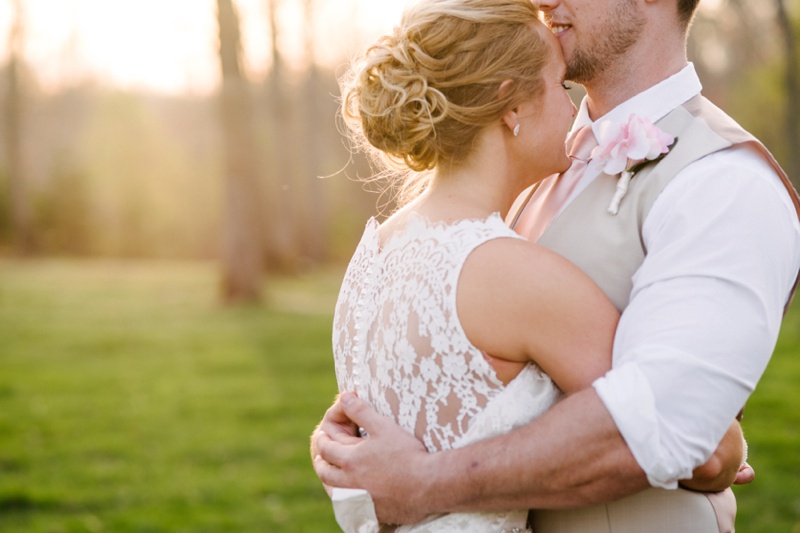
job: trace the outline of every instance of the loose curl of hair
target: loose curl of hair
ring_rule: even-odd
[[[340,81],[342,93],[342,115],[350,137],[356,148],[364,150],[383,170],[378,176],[397,179],[388,187],[399,189],[397,201],[404,203],[427,186],[427,171],[444,166],[454,166],[467,158],[480,131],[500,119],[504,113],[542,90],[542,70],[549,58],[550,51],[541,31],[535,31],[534,24],[540,24],[538,7],[530,0],[421,0],[406,8],[400,24],[393,33],[382,37],[353,62],[348,72]],[[501,97],[500,86],[506,79],[513,82]]]

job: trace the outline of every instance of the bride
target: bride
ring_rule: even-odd
[[[556,39],[538,20],[538,10],[530,0],[423,0],[409,6],[394,33],[381,38],[360,57],[342,82],[343,114],[353,140],[384,162],[385,172],[397,178],[407,203],[381,225],[371,218],[347,270],[335,310],[333,342],[338,389],[355,392],[422,441],[430,452],[455,448],[515,428],[544,412],[562,395],[585,388],[610,368],[612,340],[619,313],[588,277],[565,259],[516,235],[503,221],[516,197],[531,184],[570,167],[563,142],[576,111],[564,87],[565,66]],[[428,518],[424,523],[396,528],[399,532],[456,531],[526,532],[526,511],[499,513],[450,514]],[[380,530],[366,492],[332,490],[337,521],[348,533]]]

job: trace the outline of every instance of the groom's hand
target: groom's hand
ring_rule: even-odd
[[[397,524],[417,522],[427,515],[425,491],[426,463],[431,457],[420,442],[392,421],[380,415],[365,402],[350,393],[344,393],[326,414],[312,440],[312,451],[315,471],[325,485],[346,488],[363,488],[369,492],[374,502],[378,518],[383,523]],[[367,439],[355,438],[350,430],[357,426],[361,427],[369,434]]]

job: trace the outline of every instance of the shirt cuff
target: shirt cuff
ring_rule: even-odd
[[[654,395],[648,378],[635,363],[627,363],[610,371],[593,383],[593,387],[613,419],[617,427],[637,462],[644,471],[651,486],[666,489],[677,489],[679,480],[691,478],[692,470],[681,467],[662,442],[662,430]]]

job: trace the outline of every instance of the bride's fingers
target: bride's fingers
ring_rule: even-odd
[[[744,463],[740,468],[735,479],[734,484],[738,485],[751,483],[755,477],[755,471],[748,463]]]
[[[351,393],[344,393],[339,396],[339,401],[347,418],[366,431],[370,435],[374,437],[389,429],[397,426],[393,422],[381,415],[371,407],[368,403]]]
[[[333,405],[327,410],[317,429],[325,431],[331,435],[339,433],[353,435],[357,435],[357,426],[347,415],[344,410],[344,406],[338,397]]]
[[[360,439],[353,432],[342,428],[336,424],[326,423],[324,420],[313,432],[310,439],[310,450],[312,458],[319,454],[319,444],[323,439],[334,440],[343,443],[354,443]]]
[[[344,433],[342,432],[337,432],[329,435],[330,439],[335,442],[346,445],[351,445],[356,444],[362,441],[362,437]]]
[[[337,396],[336,400],[326,412],[323,420],[343,426],[347,426],[352,424],[352,422],[345,412],[342,400],[342,396],[354,396],[354,394],[346,392]]]
[[[355,439],[349,442],[343,442],[337,438],[336,440],[327,434],[321,434],[317,442],[318,457],[333,466],[340,469],[346,468],[354,450],[354,446],[360,439]]]
[[[349,442],[347,438],[356,439],[358,434],[358,427],[347,416],[344,411],[343,405],[337,400],[326,412],[323,418],[313,432],[310,439],[310,449],[312,458],[318,454],[318,442],[321,436],[325,435],[342,442]]]
[[[332,477],[336,474],[332,471],[338,469],[326,461],[318,454],[313,460],[313,467],[317,476],[322,482],[326,490],[330,494],[330,490],[329,488],[334,486],[331,481]]]
[[[323,484],[330,496],[330,491],[333,487],[348,488],[357,488],[350,480],[349,476],[346,472],[337,466],[326,461],[321,455],[317,455],[314,459],[313,464],[315,472]]]

